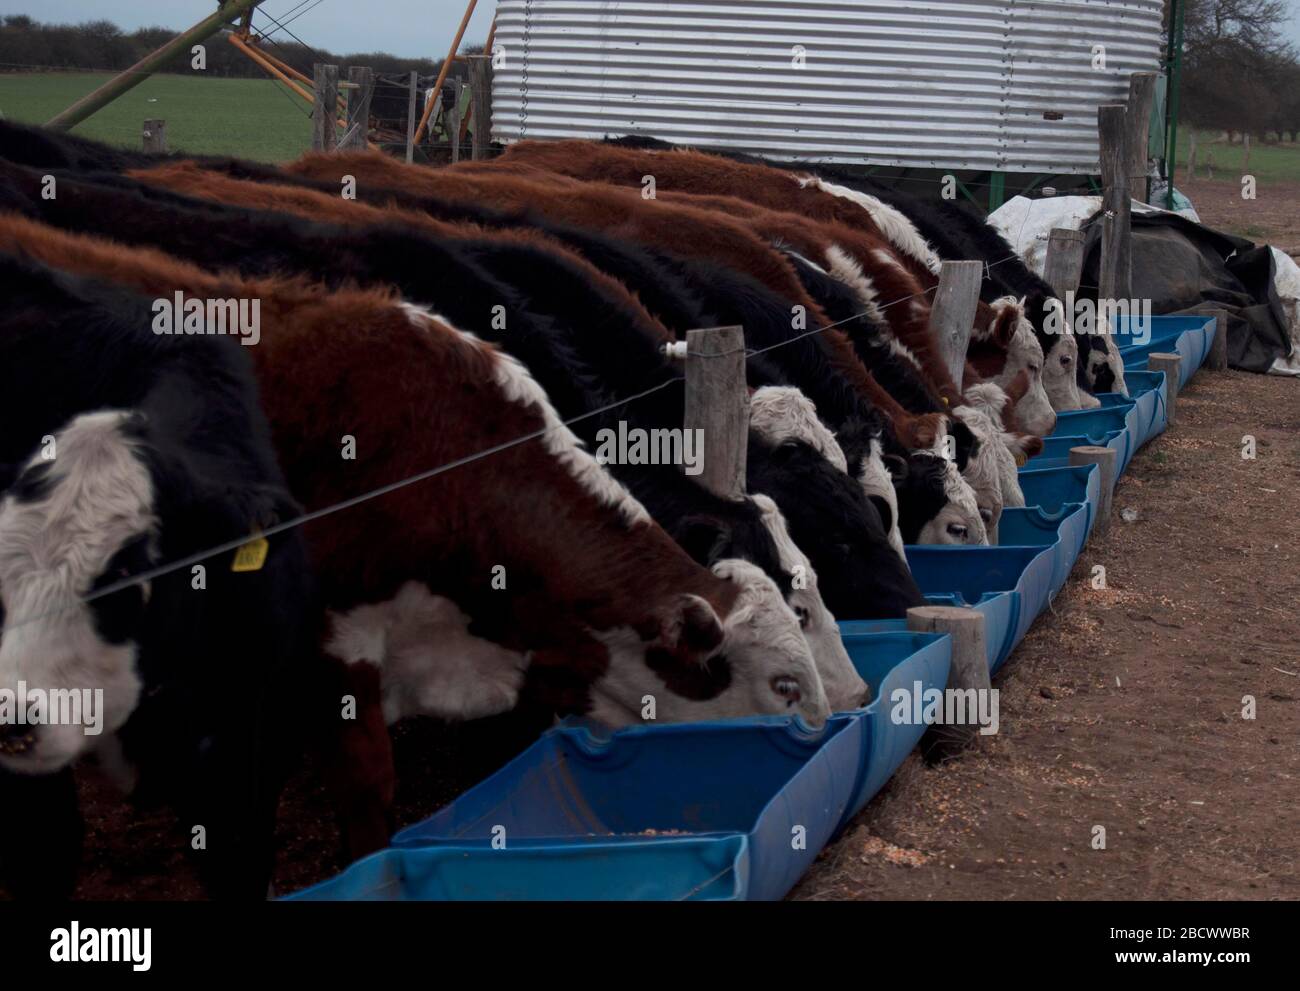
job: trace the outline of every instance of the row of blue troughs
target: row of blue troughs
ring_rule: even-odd
[[[781,898],[791,889],[819,852],[876,794],[918,742],[926,726],[894,722],[889,716],[893,689],[944,689],[952,656],[949,636],[908,632],[905,619],[840,624],[851,659],[873,689],[873,702],[863,709],[836,715],[818,732],[782,716],[630,728],[614,732],[577,720],[549,730],[517,758],[431,817],[396,833],[390,848],[358,861],[334,878],[289,897],[306,900],[480,900],[575,899],[761,900]],[[1119,477],[1137,449],[1166,428],[1164,373],[1145,372],[1149,352],[1178,352],[1182,357],[1180,388],[1205,359],[1214,333],[1213,320],[1199,317],[1154,317],[1146,344],[1123,325],[1118,336],[1130,396],[1106,395],[1100,409],[1063,413],[1043,452],[1020,471],[1027,507],[1003,511],[997,547],[911,546],[906,550],[914,575],[931,603],[970,606],[984,613],[989,668],[995,673],[1066,580],[1092,529],[1100,494],[1100,472],[1095,466],[1069,467],[1068,449],[1087,444],[1116,448]]]

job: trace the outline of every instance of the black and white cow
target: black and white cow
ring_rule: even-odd
[[[170,795],[182,817],[188,849],[192,830],[203,827],[206,849],[196,857],[213,894],[262,898],[270,879],[274,814],[289,755],[301,744],[294,693],[301,692],[316,621],[302,543],[294,531],[273,535],[260,570],[232,572],[233,551],[193,557],[298,515],[275,459],[245,352],[226,338],[156,336],[151,332],[152,308],[144,298],[10,256],[0,256],[0,424],[0,690],[87,692],[81,720],[0,726],[0,859],[10,891],[23,896],[66,896],[74,879],[79,834],[71,765],[92,752],[138,793]],[[29,807],[27,797],[53,804]]]

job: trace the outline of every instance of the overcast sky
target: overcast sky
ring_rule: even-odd
[[[465,0],[367,0],[359,5],[355,0],[322,0],[312,9],[313,0],[306,0],[305,14],[287,26],[309,44],[327,48],[337,53],[383,51],[403,56],[440,56],[445,54],[467,4]],[[199,20],[217,7],[215,0],[0,0],[0,14],[24,13],[44,22],[75,22],[99,18],[111,20],[126,29],[155,25],[180,29]],[[485,40],[495,6],[495,0],[480,0],[465,38],[466,44]],[[1300,48],[1300,0],[1284,0],[1293,11],[1293,18],[1282,30]],[[278,19],[297,5],[299,0],[268,0],[259,8]],[[270,21],[259,13],[253,23],[269,30]]]
[[[338,53],[381,51],[407,57],[439,57],[446,54],[468,0],[334,0],[323,0],[313,8],[313,0],[305,0],[303,15],[286,26],[309,45],[323,47]],[[127,31],[144,26],[161,26],[180,30],[198,21],[219,7],[215,0],[0,0],[0,15],[22,13],[44,23],[71,23],[106,18]],[[463,43],[484,42],[496,5],[495,0],[479,0]],[[298,6],[299,0],[265,0],[258,10],[286,22],[285,14]],[[262,12],[254,15],[254,26],[268,34],[274,27]],[[288,38],[283,32],[276,35],[277,40]]]

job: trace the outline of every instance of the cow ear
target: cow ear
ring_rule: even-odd
[[[906,478],[908,471],[908,466],[906,460],[900,456],[892,454],[883,454],[882,460],[893,482],[897,483]]]
[[[704,516],[687,516],[672,531],[672,535],[677,543],[699,564],[706,567],[712,564],[722,553],[730,534],[728,529],[718,520]]]
[[[675,652],[686,652],[699,655],[707,655],[721,645],[724,635],[722,624],[711,605],[701,597],[691,594],[683,594],[674,602],[672,615],[666,625],[665,636],[668,648]]]
[[[1009,347],[1018,325],[1020,310],[1014,303],[1009,303],[998,308],[992,329],[991,338],[996,345],[1004,349]]]

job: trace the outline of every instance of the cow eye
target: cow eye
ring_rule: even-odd
[[[787,705],[793,705],[801,700],[802,694],[797,680],[793,677],[777,675],[771,679],[771,688],[776,694],[787,700]]]
[[[991,509],[982,506],[979,510],[980,517],[986,524],[991,523],[993,515]]]
[[[1072,363],[1072,359],[1069,355],[1064,355],[1060,357],[1060,362],[1062,366],[1068,366]]]
[[[968,534],[968,529],[965,525],[956,523],[951,523],[947,525],[947,532],[951,535],[958,538],[965,539]]]
[[[801,629],[807,629],[810,622],[810,615],[807,608],[800,606],[795,606],[794,611],[799,621]]]

